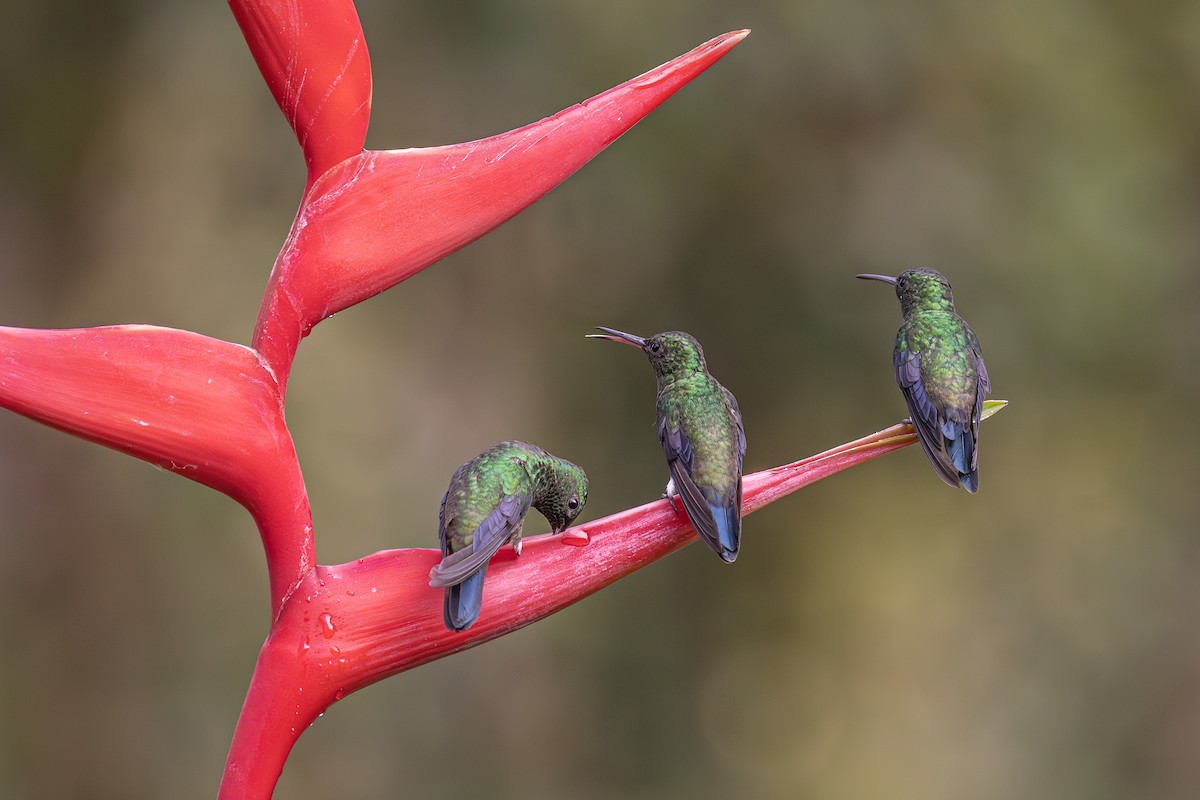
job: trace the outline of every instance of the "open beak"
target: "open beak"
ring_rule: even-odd
[[[894,285],[897,283],[897,278],[878,274],[859,274],[855,276],[860,279],[875,280],[885,282]]]
[[[616,342],[623,343],[643,349],[647,341],[642,337],[601,326],[596,326],[598,330],[604,331],[604,334],[592,334],[586,335],[586,338],[593,338],[604,339]]]

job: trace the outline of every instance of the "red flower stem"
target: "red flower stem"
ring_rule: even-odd
[[[308,726],[333,702],[378,680],[507,634],[564,608],[696,540],[686,516],[677,516],[663,499],[575,527],[564,534],[527,538],[522,557],[505,547],[490,563],[483,611],[478,622],[463,633],[448,632],[442,624],[442,591],[428,587],[428,572],[442,557],[436,549],[385,550],[347,564],[316,567],[286,602],[261,652],[233,739],[220,792],[222,800],[269,799],[293,744]],[[747,514],[817,481],[916,442],[910,426],[901,424],[791,464],[748,475],[744,478],[744,510]]]
[[[302,148],[308,170],[308,185],[336,163],[361,152],[369,121],[371,97],[371,67],[363,33],[353,0],[321,0],[317,2],[297,2],[293,0],[230,0],[229,5],[267,84]]]

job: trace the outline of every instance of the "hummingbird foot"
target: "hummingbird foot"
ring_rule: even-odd
[[[680,517],[680,512],[679,508],[676,504],[676,500],[678,494],[672,477],[668,482],[660,499],[667,499],[676,516]]]

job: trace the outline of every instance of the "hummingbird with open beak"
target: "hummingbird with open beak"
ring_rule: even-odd
[[[657,430],[671,476],[664,495],[674,507],[673,495],[677,493],[697,534],[724,562],[731,563],[739,556],[742,509],[742,469],[746,443],[741,415],[735,397],[709,373],[701,345],[691,335],[673,330],[645,338],[606,327],[596,327],[604,333],[587,335],[637,347],[646,353],[657,379]]]

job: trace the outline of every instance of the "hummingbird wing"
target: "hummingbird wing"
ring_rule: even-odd
[[[903,395],[921,447],[937,473],[947,484],[956,487],[960,485],[959,472],[942,448],[944,418],[940,419],[939,411],[927,395],[920,373],[920,353],[912,347],[907,333],[907,326],[903,326],[898,333],[894,357],[895,377]]]
[[[430,572],[430,586],[436,588],[450,587],[462,583],[476,573],[482,572],[490,559],[520,528],[531,504],[531,494],[523,492],[512,495],[506,495],[473,532],[471,545],[448,555]],[[444,547],[448,536],[443,513],[440,535]]]
[[[727,389],[718,383],[720,389],[736,426],[738,465],[739,476],[743,468],[743,461],[746,448],[746,440],[740,408],[735,396]],[[738,505],[741,506],[740,495],[740,484]]]
[[[965,469],[960,469],[960,483],[970,492],[974,493],[978,488],[977,444],[983,405],[986,396],[990,391],[990,380],[983,360],[980,343],[972,329],[964,321],[969,345],[968,358],[977,373],[974,403],[967,430],[963,430],[962,441],[969,445],[970,457]]]
[[[725,502],[712,503],[692,479],[693,451],[691,442],[680,424],[672,425],[667,414],[660,414],[658,432],[666,456],[670,475],[692,525],[701,539],[726,562],[732,562],[737,556],[737,544],[740,532],[741,481],[740,474],[736,493]]]
[[[737,440],[737,470],[738,474],[736,490],[735,504],[731,512],[727,512],[728,533],[727,537],[731,543],[730,547],[736,553],[740,546],[741,511],[743,504],[743,484],[742,480],[743,464],[746,447],[746,438],[740,408],[735,396],[731,392],[718,382],[720,388],[735,424]]]

